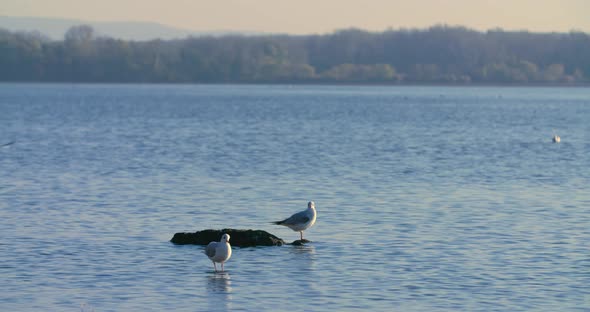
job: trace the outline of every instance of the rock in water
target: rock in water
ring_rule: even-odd
[[[302,239],[300,240],[296,240],[291,243],[291,245],[298,246],[302,246],[308,243],[310,243],[312,242],[306,239]]]
[[[231,245],[235,247],[275,246],[281,246],[285,244],[283,240],[263,230],[249,230],[227,229],[218,230],[208,229],[207,230],[199,231],[192,233],[176,233],[171,240],[172,243],[182,245],[187,244],[206,245],[213,241],[219,241],[223,234],[229,234],[231,237]]]

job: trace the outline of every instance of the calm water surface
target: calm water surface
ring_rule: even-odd
[[[259,86],[72,85],[0,84],[0,144],[15,143],[0,148],[0,311],[351,311],[590,311],[590,88],[506,88]],[[301,247],[235,248],[225,274],[216,274],[199,246],[175,246],[168,241],[174,233],[224,227],[262,229],[290,241],[298,238],[298,233],[269,223],[305,208],[308,200],[314,200],[319,213],[316,225],[304,234],[314,243]],[[563,138],[560,144],[550,143],[554,131]]]

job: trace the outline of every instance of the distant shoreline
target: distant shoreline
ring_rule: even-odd
[[[492,30],[484,33],[461,27],[435,26],[427,29],[387,31],[377,33],[354,29],[337,31],[331,34],[311,36],[243,36],[205,37],[166,41],[160,40],[141,42],[99,37],[89,25],[70,27],[62,41],[49,41],[40,34],[21,34],[0,30],[0,39],[5,47],[0,50],[0,81],[22,82],[154,83],[338,85],[362,85],[523,86],[590,86],[590,35],[584,33],[550,34]]]

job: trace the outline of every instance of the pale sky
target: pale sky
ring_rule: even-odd
[[[325,33],[340,29],[354,27],[374,31],[380,31],[390,28],[423,28],[436,24],[459,25],[480,30],[485,30],[498,27],[508,30],[550,31],[567,32],[571,30],[590,32],[590,0],[316,0],[114,0],[0,0],[0,15],[11,16],[71,18],[87,21],[138,21],[157,22],[166,25],[198,31],[228,30],[299,34]]]

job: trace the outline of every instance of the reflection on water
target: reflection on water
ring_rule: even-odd
[[[208,303],[208,311],[230,310],[231,308],[232,298],[231,275],[227,272],[215,272],[207,277],[207,285],[208,293],[207,297]]]
[[[313,298],[317,298],[321,296],[320,286],[318,283],[319,278],[317,264],[317,255],[316,246],[309,244],[305,245],[299,246],[290,246],[289,251],[285,259],[285,264],[287,264],[287,272],[285,272],[286,279],[296,287],[302,296]]]
[[[299,271],[309,271],[315,269],[316,251],[315,246],[309,245],[305,245],[301,246],[294,246],[289,250],[289,254],[294,255],[291,262],[293,267]]]
[[[216,272],[208,277],[208,287],[211,292],[216,292],[229,293],[232,291],[231,284],[231,278],[228,272]]]
[[[310,256],[314,255],[316,251],[314,246],[309,244],[308,245],[294,246],[290,250],[291,253],[298,254],[306,254]]]

